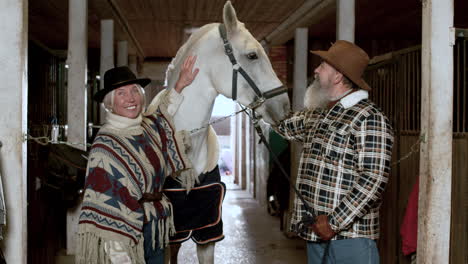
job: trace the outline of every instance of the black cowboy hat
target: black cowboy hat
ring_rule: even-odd
[[[106,94],[120,87],[131,84],[138,84],[144,87],[152,81],[147,78],[138,79],[132,71],[126,66],[120,66],[122,67],[117,67],[107,70],[104,75],[104,88],[95,93],[93,97],[94,101],[102,102]]]

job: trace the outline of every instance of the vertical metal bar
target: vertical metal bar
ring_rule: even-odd
[[[417,122],[416,120],[418,113],[416,109],[416,104],[417,82],[416,77],[417,67],[416,65],[417,53],[416,51],[412,51],[412,77],[413,75],[412,82],[412,127],[413,131],[416,131],[417,129]]]
[[[395,85],[395,80],[396,70],[395,68],[396,64],[394,63],[392,63],[390,67],[390,73],[391,71],[390,80],[392,93],[391,94],[391,106],[390,104],[391,109],[391,113],[393,121],[393,123],[396,127],[397,122],[396,113],[395,108],[396,110],[395,103],[395,96],[397,91],[396,90],[397,85]]]
[[[374,75],[374,79],[375,85],[379,91],[380,89],[381,91],[382,87],[381,83],[382,81],[382,77],[380,73],[380,67],[376,69],[375,68]],[[381,104],[381,92],[380,90],[376,95],[376,96],[378,99],[378,103]]]
[[[407,58],[408,66],[407,70],[408,76],[408,106],[409,110],[408,114],[409,126],[409,130],[411,131],[413,130],[412,113],[413,106],[412,105],[412,60],[412,54],[411,52],[407,54]]]
[[[386,66],[383,66],[381,69],[382,74],[381,83],[381,94],[380,92],[381,102],[382,108],[384,109],[386,108],[385,103],[386,105],[386,100],[385,96],[386,92],[386,77],[387,79],[386,72]]]
[[[405,104],[406,104],[405,99],[405,80],[404,76],[405,71],[404,66],[403,57],[400,57],[399,65],[398,72],[399,70],[398,77],[398,82],[400,83],[399,88],[399,92],[402,96],[404,98],[400,99],[398,107],[400,114],[399,113],[400,122],[400,127],[401,131],[404,131],[405,123],[405,111],[406,113]]]
[[[420,113],[418,108],[418,104],[419,84],[419,51],[417,50],[415,51],[414,52],[414,97],[413,103],[414,103],[413,109],[415,112],[415,117],[414,121],[415,131],[419,131],[419,119]]]
[[[52,101],[51,106],[52,104],[52,117],[53,115],[56,119],[57,118],[56,113],[56,98],[57,93],[56,89],[57,89],[56,85],[55,70],[55,66],[56,60],[54,56],[52,56],[51,65],[51,72],[50,76],[51,79],[53,92]]]
[[[56,67],[56,60],[54,56],[52,56],[51,65],[51,72],[50,76],[51,79],[53,92],[52,101],[51,106],[52,104],[52,117],[53,115],[56,119],[57,118],[56,113],[57,113],[56,109],[57,101],[56,103],[57,94],[56,77],[55,73]]]
[[[409,92],[410,110],[409,114],[410,118],[410,130],[413,131],[414,129],[414,123],[413,116],[414,112],[413,95],[414,77],[413,66],[413,52],[411,52],[409,53],[408,54],[409,68],[408,72],[409,76]]]
[[[384,98],[385,80],[385,73],[383,68],[380,68],[380,75],[381,75],[378,80],[379,80],[379,90],[380,88],[379,97],[381,98],[379,98],[381,106],[384,107]]]
[[[390,64],[387,64],[385,67],[385,95],[383,99],[384,99],[385,103],[385,112],[388,116],[391,112],[390,111],[391,93],[391,89],[390,76],[391,72],[390,71]]]
[[[404,83],[404,71],[403,67],[404,67],[402,60],[402,59],[401,55],[396,63],[397,67],[396,83],[397,82],[398,83],[397,92],[400,96],[400,99],[397,104],[397,108],[399,121],[399,128],[402,132],[404,129],[404,116],[405,108]]]
[[[405,130],[410,130],[410,124],[409,115],[410,109],[409,90],[409,77],[408,56],[406,53],[403,58],[404,58],[404,65],[405,65],[404,69],[405,83],[404,88],[405,86]]]
[[[417,117],[417,131],[420,131],[421,129],[421,88],[422,90],[421,81],[421,51],[422,50],[418,49],[417,56],[417,69],[416,74],[417,84],[416,88],[417,93],[416,98],[416,109],[418,114]]]
[[[378,85],[376,81],[376,73],[377,69],[373,69],[373,70],[369,72],[369,80],[371,84],[370,84],[372,89],[375,91],[379,90],[378,89]],[[378,99],[378,93],[375,94],[376,102]]]
[[[377,81],[377,74],[376,76],[377,69],[372,69],[374,70],[370,71],[369,75],[370,81],[372,86],[370,87],[375,91],[379,90],[378,89],[378,85],[376,79]],[[375,94],[376,102],[378,99],[378,93]]]
[[[381,90],[381,106],[383,110],[384,112],[386,108],[386,102],[385,98],[386,90],[386,80],[387,76],[386,75],[386,70],[384,65],[381,69],[382,76],[381,81],[382,81]]]
[[[376,91],[378,91],[379,88],[378,83],[378,77],[377,73],[378,69],[375,69],[370,72],[370,76],[372,84],[372,89]],[[378,93],[375,94],[376,101],[380,100],[379,99]]]
[[[454,105],[455,107],[453,124],[454,122],[454,132],[460,132],[460,121],[461,121],[460,117],[461,111],[460,113],[461,107],[460,109],[461,98],[460,93],[461,79],[460,81],[461,75],[461,69],[460,65],[461,61],[461,43],[459,42],[457,43],[456,44],[456,50],[454,59],[456,63],[455,67],[456,81],[456,89],[454,93]]]
[[[373,74],[374,76],[374,82],[377,90],[381,90],[381,76],[379,74],[379,69],[381,68],[376,68]],[[380,105],[381,101],[381,91],[379,91],[376,95],[377,99]]]
[[[408,78],[409,80],[408,71],[408,57],[406,53],[403,58],[404,58],[404,62],[405,68],[404,66],[405,85],[404,84],[405,92],[405,130],[409,130],[409,116],[408,114],[410,110],[409,104],[410,106],[409,97],[409,91]]]
[[[467,75],[466,77],[467,68],[466,59],[468,55],[466,45],[467,47],[467,43],[466,39],[463,39],[463,55],[462,53],[463,59],[463,87],[462,91],[463,90],[464,91],[463,96],[462,107],[463,105],[462,118],[462,132],[468,132],[467,120],[468,116],[467,109],[468,98]]]
[[[57,102],[58,97],[57,72],[57,63],[58,59],[54,56],[53,63],[53,68],[52,75],[54,86],[53,106],[53,110],[54,112],[53,114],[57,119],[58,122],[58,113],[57,109],[58,101]]]
[[[390,114],[391,112],[391,98],[392,92],[391,73],[392,75],[391,68],[391,64],[387,64],[385,67],[385,81],[386,79],[385,86],[386,86],[385,91],[386,96],[384,98],[385,102],[386,102],[385,106],[386,110],[385,108],[386,113]]]
[[[408,55],[408,63],[409,87],[409,106],[410,110],[408,114],[409,114],[410,126],[410,130],[413,131],[414,129],[414,122],[413,117],[414,113],[413,96],[414,77],[413,66],[413,52],[409,52]]]
[[[398,112],[397,117],[398,115],[398,128],[401,132],[403,126],[402,124],[402,120],[403,118],[402,113],[404,110],[402,103],[404,102],[401,97],[402,94],[403,96],[403,87],[402,80],[403,82],[402,68],[401,63],[398,61],[396,61],[397,69],[396,70],[397,75],[394,77],[396,77],[396,81],[399,85],[397,87],[397,93],[400,94],[400,100],[398,100],[396,109]]]

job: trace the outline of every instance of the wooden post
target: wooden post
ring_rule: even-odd
[[[104,89],[104,73],[109,69],[114,68],[114,21],[110,19],[101,20],[101,39],[100,54],[101,52],[100,61],[100,89]],[[101,106],[100,111],[100,118],[101,124],[104,123],[105,111]]]
[[[117,61],[117,66],[128,66],[128,42],[126,41],[119,41],[117,47],[118,45],[118,51],[117,49],[118,54]]]
[[[0,175],[2,179],[6,210],[6,226],[3,230],[3,236],[2,247],[7,263],[14,263],[23,264],[27,263],[27,145],[23,138],[27,131],[28,76],[27,72],[28,50],[28,0],[2,0],[0,4],[0,27],[1,31],[0,38],[1,42],[0,55],[0,78],[2,82],[2,90],[0,94],[0,105],[2,105],[2,112],[0,120],[1,127],[0,132]]]
[[[295,39],[294,46],[295,44],[293,83],[292,111],[296,111],[300,110],[304,107],[303,103],[305,94],[307,87],[307,76],[308,56],[309,52],[308,47],[308,28],[297,28],[295,34]],[[302,146],[295,142],[291,142],[291,181],[295,184],[297,177],[299,163]],[[289,208],[294,208],[293,203],[294,203],[295,193],[291,191],[290,194],[290,204]],[[288,221],[287,225],[289,225],[290,216],[287,220]]]
[[[293,96],[292,105],[293,111],[297,111],[303,107],[303,100],[307,86],[307,74],[308,56],[309,52],[308,47],[308,28],[296,28],[295,40],[294,71]]]
[[[69,0],[69,21],[68,50],[67,62],[68,68],[67,110],[68,134],[67,140],[74,147],[82,150],[86,150],[87,112],[87,0]]]
[[[355,35],[355,0],[337,0],[337,13],[336,20],[337,18],[336,27],[336,40],[346,40],[354,43]]]
[[[128,60],[128,65],[130,69],[134,74],[138,76],[137,67],[137,56],[135,55],[129,55]]]
[[[69,22],[68,51],[67,61],[68,67],[67,117],[69,130],[67,140],[74,147],[86,151],[87,111],[87,21],[87,0],[69,0]],[[67,211],[66,225],[67,233],[67,255],[74,255],[76,246],[76,238],[80,208],[81,204]]]
[[[421,121],[421,136],[426,140],[421,143],[420,158],[420,183],[418,224],[418,239],[417,262],[421,264],[449,263],[450,247],[451,200],[452,186],[452,139],[453,105],[453,47],[450,42],[451,30],[453,24],[454,0],[423,0],[422,43],[422,98]]]

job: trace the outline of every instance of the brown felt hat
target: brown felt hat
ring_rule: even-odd
[[[350,42],[343,40],[338,40],[330,47],[328,51],[311,51],[311,53],[317,55],[340,72],[351,80],[355,84],[362,89],[370,91],[371,89],[369,85],[361,78],[369,62],[369,57],[366,52],[356,45]]]

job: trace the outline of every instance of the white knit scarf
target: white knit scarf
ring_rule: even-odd
[[[142,114],[140,113],[137,117],[133,119],[122,116],[109,112],[107,112],[106,117],[106,122],[103,127],[110,129],[117,130],[122,133],[134,135],[138,135],[142,134],[143,131],[141,126],[142,120]]]

